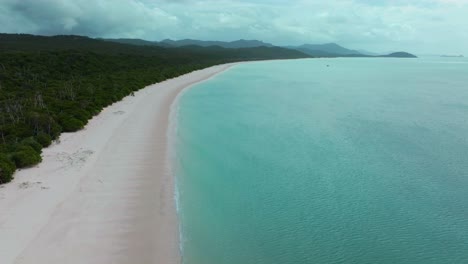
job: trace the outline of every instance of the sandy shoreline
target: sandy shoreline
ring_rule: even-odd
[[[60,138],[60,143],[43,150],[43,161],[39,166],[17,172],[14,181],[0,188],[0,263],[43,264],[66,264],[141,263],[180,263],[178,236],[178,224],[174,198],[174,180],[167,162],[168,158],[167,137],[172,103],[182,90],[198,82],[203,81],[229,68],[234,64],[226,64],[205,69],[147,87],[105,109],[97,116],[91,120],[84,130],[74,133],[63,134]]]

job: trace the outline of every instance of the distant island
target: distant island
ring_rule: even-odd
[[[373,57],[385,57],[402,58],[417,58],[417,56],[406,52],[395,52],[387,55],[375,56]]]
[[[462,55],[441,55],[440,57],[455,58],[464,58],[464,56]]]

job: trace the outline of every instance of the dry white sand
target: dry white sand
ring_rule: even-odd
[[[17,172],[14,181],[0,187],[0,263],[43,264],[60,264],[161,263],[165,264],[180,263],[177,217],[174,198],[174,181],[167,163],[167,134],[171,104],[181,90],[197,82],[205,80],[231,66],[227,64],[198,71],[148,87],[103,110],[100,114],[91,120],[84,130],[74,133],[62,134],[59,142],[43,151],[43,161],[39,166]]]

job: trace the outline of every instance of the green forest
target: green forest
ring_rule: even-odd
[[[78,36],[59,36],[49,37],[20,34],[0,34],[0,184],[11,181],[17,168],[31,167],[41,162],[41,149],[48,146],[63,132],[72,132],[82,129],[92,117],[96,115],[105,107],[146,86],[188,73],[195,70],[219,64],[240,61],[256,60],[304,58],[308,56],[300,52],[276,47],[266,47],[235,49],[226,49],[218,47],[202,47],[192,46],[180,48],[167,48],[161,47],[128,45]]]

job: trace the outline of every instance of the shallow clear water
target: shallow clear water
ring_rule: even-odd
[[[348,58],[265,62],[239,65],[213,79],[192,88],[181,97],[178,116],[176,172],[178,183],[184,264],[366,263],[468,263],[468,59],[352,59]]]

